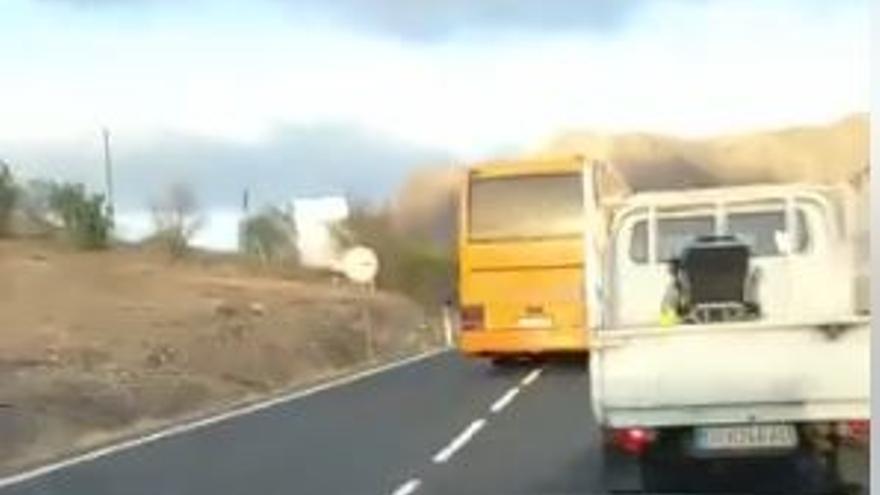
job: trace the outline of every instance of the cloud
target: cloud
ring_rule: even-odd
[[[647,0],[415,0],[132,0],[32,0],[44,4],[66,4],[89,9],[116,7],[195,6],[197,11],[210,12],[217,9],[249,15],[255,12],[278,8],[285,12],[288,20],[301,27],[318,23],[339,24],[409,41],[424,42],[443,40],[460,35],[479,35],[506,32],[541,34],[577,33],[612,34],[637,23],[645,12],[700,8],[705,9],[723,5],[734,7],[746,5],[761,11],[786,10],[792,15],[807,13],[820,16],[854,7],[865,10],[869,0],[842,0],[835,2],[824,0],[778,0],[773,2],[754,0],[669,0],[662,2]]]
[[[418,1],[396,0],[343,0],[332,2],[317,0],[276,0],[287,4],[294,9],[323,13],[348,22],[406,38],[425,39],[441,38],[462,31],[497,30],[521,30],[534,31],[557,30],[585,30],[605,32],[619,27],[643,4],[644,0],[587,1],[581,0],[548,0],[539,2],[516,0],[426,0]]]
[[[868,23],[860,10],[849,7],[817,17],[809,11],[839,9],[840,2],[794,6],[791,0],[672,0],[641,8],[634,26],[603,41],[584,34],[557,36],[555,32],[480,40],[465,36],[440,44],[400,43],[309,22],[308,11],[330,13],[371,25],[425,12],[417,21],[467,29],[514,23],[478,13],[502,3],[427,0],[396,5],[387,0],[342,0],[318,4],[317,0],[261,0],[246,4],[224,0],[23,0],[30,8],[38,2],[98,2],[124,5],[187,4],[185,9],[168,8],[153,17],[135,8],[103,16],[89,11],[42,16],[53,9],[23,9],[19,15],[0,15],[0,57],[8,67],[1,96],[0,142],[20,140],[17,149],[37,149],[24,141],[47,143],[35,155],[44,161],[52,149],[62,150],[54,163],[74,163],[73,153],[87,154],[78,161],[100,171],[100,148],[93,137],[64,149],[53,143],[109,124],[118,134],[119,162],[168,162],[170,150],[220,162],[266,153],[261,163],[275,163],[282,156],[299,156],[271,132],[278,121],[301,126],[287,129],[294,135],[315,131],[314,123],[346,123],[350,129],[370,129],[399,150],[450,150],[468,160],[536,144],[561,130],[586,128],[604,132],[639,130],[696,136],[770,126],[824,121],[847,112],[865,109],[869,83],[866,73]],[[525,5],[507,12],[519,22],[538,22],[543,14],[530,18]],[[585,1],[576,3],[544,2],[549,10],[615,2]],[[164,136],[134,147],[125,145],[136,135]],[[369,134],[359,130],[359,142],[370,141]],[[448,16],[427,15],[442,9]]]
[[[648,0],[546,0],[541,2],[516,0],[334,0],[261,0],[263,5],[280,6],[298,21],[322,20],[333,23],[337,22],[412,40],[434,40],[462,32],[509,30],[541,31],[552,30],[585,30],[605,33],[620,27]],[[51,4],[67,4],[84,8],[121,7],[137,5],[181,4],[170,0],[35,0]],[[261,7],[253,2],[228,2],[219,2],[225,5],[236,5],[240,9],[246,10]],[[209,6],[207,0],[182,0],[182,3]]]
[[[447,162],[450,158],[445,153],[406,144],[349,126],[322,126],[312,127],[278,126],[268,139],[258,143],[245,144],[181,134],[164,134],[144,139],[115,135],[113,139],[117,209],[144,209],[169,183],[180,182],[193,186],[204,207],[234,207],[238,205],[244,188],[249,188],[254,206],[289,200],[296,196],[344,193],[365,200],[384,200],[397,186],[409,169],[422,165]],[[80,142],[33,144],[0,143],[0,155],[9,160],[23,176],[82,181],[97,189],[102,185],[102,155],[95,136],[94,143]]]
[[[122,6],[134,4],[139,4],[143,5],[152,4],[160,4],[164,3],[169,4],[174,2],[174,0],[36,0],[40,2],[50,4],[67,4],[79,7],[99,7]],[[183,1],[190,1],[188,0],[180,0]]]

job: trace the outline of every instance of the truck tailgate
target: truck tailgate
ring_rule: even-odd
[[[611,426],[661,426],[762,421],[791,421],[868,418],[870,405],[870,322],[866,319],[851,319],[832,326],[806,323],[778,324],[744,323],[684,326],[661,328],[607,330],[601,332],[591,362],[594,409]]]

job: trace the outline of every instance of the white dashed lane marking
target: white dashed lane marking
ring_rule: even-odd
[[[480,419],[474,421],[445,447],[441,450],[432,458],[433,462],[438,464],[445,463],[460,449],[470,441],[472,437],[487,424],[485,419],[480,418]]]
[[[488,422],[485,418],[479,418],[471,423],[447,445],[433,456],[432,461],[436,464],[442,464],[447,462],[475,436],[479,431],[485,427]],[[536,381],[541,376],[542,368],[536,368],[522,379],[519,386],[515,386],[508,390],[490,406],[490,411],[494,414],[498,414],[512,402],[522,390],[522,387],[527,387]],[[419,478],[412,478],[395,489],[392,495],[410,495],[419,489],[422,483]]]
[[[521,382],[523,386],[527,386],[533,383],[540,376],[542,372],[542,368],[537,368],[530,372],[527,376],[523,378],[522,382]]]
[[[490,408],[491,412],[496,414],[500,412],[518,395],[520,391],[520,387],[513,387],[491,405]]]
[[[407,481],[398,487],[391,495],[409,495],[415,492],[421,485],[421,480],[414,478]]]

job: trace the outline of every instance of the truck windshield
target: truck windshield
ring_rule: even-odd
[[[728,232],[737,236],[750,245],[753,256],[776,256],[782,254],[780,239],[786,232],[785,211],[765,211],[761,212],[733,213],[728,215],[727,226]],[[792,246],[795,252],[802,252],[807,249],[809,242],[809,233],[807,229],[803,211],[797,210],[795,217],[797,224],[797,240]]]
[[[768,210],[766,211],[734,212],[727,214],[727,233],[736,235],[749,245],[755,257],[781,256],[783,239],[787,234],[784,210]],[[698,236],[712,234],[716,231],[716,221],[714,215],[696,215],[683,217],[663,218],[657,219],[657,262],[664,263],[676,257],[684,246]],[[648,262],[648,233],[646,220],[640,220],[633,227],[630,249],[630,257],[634,262],[643,263]],[[796,253],[808,250],[811,241],[810,234],[803,210],[797,208],[795,216],[797,224],[797,238],[792,247]]]
[[[554,174],[493,178],[473,179],[470,185],[469,208],[469,239],[475,241],[496,241],[564,237],[581,235],[583,227],[582,183],[580,174]]]
[[[657,221],[657,257],[662,262],[666,262],[678,256],[683,248],[697,237],[704,235],[711,235],[715,229],[715,221],[712,215],[678,218],[662,218]]]

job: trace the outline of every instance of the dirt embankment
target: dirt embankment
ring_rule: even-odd
[[[349,288],[255,276],[232,263],[171,262],[159,255],[135,251],[76,253],[42,243],[0,240],[0,316],[0,439],[0,474],[43,459],[92,445],[125,433],[215,407],[221,407],[365,365],[368,326],[377,361],[430,349],[439,342],[439,334],[416,305],[402,298],[382,293],[367,295]]]

